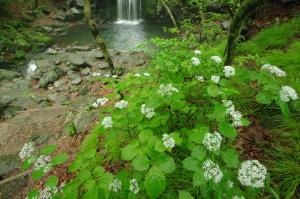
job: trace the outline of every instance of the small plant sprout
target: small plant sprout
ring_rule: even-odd
[[[241,166],[238,172],[238,178],[241,184],[245,186],[249,186],[255,188],[260,188],[264,187],[264,182],[266,178],[267,174],[267,169],[257,160],[247,160],[241,164]]]
[[[117,192],[121,190],[122,188],[122,182],[120,180],[116,179],[114,179],[112,183],[109,184],[109,190],[113,192]]]
[[[179,92],[177,88],[175,88],[172,84],[168,84],[166,85],[162,84],[161,86],[160,84],[160,88],[159,93],[163,96],[170,96],[174,93],[178,93]]]
[[[150,119],[155,116],[154,108],[146,107],[145,103],[144,105],[143,103],[141,106],[141,112],[144,116],[145,115],[146,118]]]
[[[218,64],[222,63],[222,58],[219,56],[211,56],[211,58],[210,59],[216,63]]]
[[[116,108],[121,109],[126,109],[128,106],[128,101],[122,100],[118,102],[115,104],[115,106]]]
[[[285,102],[289,102],[291,100],[297,100],[298,98],[297,92],[291,87],[289,86],[283,86],[280,91],[279,93],[280,95],[281,100]]]
[[[200,65],[201,63],[199,59],[200,58],[194,57],[192,59],[191,57],[192,64],[196,66]]]
[[[219,183],[221,180],[223,176],[223,174],[219,166],[220,165],[215,164],[214,162],[210,160],[207,160],[203,163],[202,168],[204,171],[204,178],[209,181],[210,180],[211,180],[215,183]]]
[[[231,66],[224,66],[223,72],[224,72],[225,77],[227,77],[227,78],[235,75],[235,68],[234,68]]]
[[[29,158],[33,155],[33,153],[35,150],[35,146],[33,142],[27,142],[29,143],[25,143],[21,150],[19,154],[20,159],[23,161]]]
[[[222,138],[220,134],[221,133],[215,132],[213,133],[207,133],[204,138],[202,144],[210,151],[215,151],[219,150],[221,146]]]
[[[199,50],[195,50],[194,53],[196,55],[201,55],[203,53]]]
[[[108,116],[106,117],[104,117],[101,123],[104,127],[104,128],[109,129],[107,128],[112,128],[113,123],[112,118],[113,117]]]
[[[261,70],[266,71],[277,76],[278,77],[284,77],[286,76],[286,72],[282,70],[276,66],[273,66],[269,64],[264,64],[261,68]]]
[[[163,144],[166,148],[171,149],[175,147],[175,142],[174,138],[171,137],[167,134],[163,134],[162,139]]]
[[[140,189],[138,183],[139,182],[135,179],[131,179],[130,182],[130,191],[134,193],[135,194],[137,194],[138,193]]]
[[[220,76],[211,76],[211,81],[212,81],[216,84],[218,84],[220,80]]]

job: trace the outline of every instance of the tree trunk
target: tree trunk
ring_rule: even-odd
[[[38,0],[33,0],[32,6],[32,10],[34,10],[38,8],[39,6]]]
[[[225,53],[226,53],[225,64],[226,65],[228,65],[232,64],[234,57],[234,51],[239,39],[242,27],[245,21],[249,16],[260,4],[264,2],[264,0],[244,0],[237,12],[234,16],[231,23],[229,31],[227,45]]]
[[[107,63],[108,63],[111,74],[114,74],[115,70],[113,62],[111,57],[102,38],[101,37],[96,25],[92,17],[91,7],[90,0],[84,0],[84,12],[86,19],[88,25],[94,37],[102,52]]]
[[[168,6],[165,2],[166,1],[162,0],[161,1],[163,5],[167,11],[173,23],[174,27],[178,30],[179,30],[175,19],[171,11]]]

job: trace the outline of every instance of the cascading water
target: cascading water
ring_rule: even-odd
[[[117,3],[117,22],[115,23],[122,24],[130,24],[135,25],[141,22],[141,18],[142,10],[141,0],[118,0]]]

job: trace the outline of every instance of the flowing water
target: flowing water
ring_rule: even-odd
[[[141,0],[118,0],[117,3],[117,19],[116,23],[119,24],[132,24],[132,25],[140,23],[142,20],[141,21],[142,11],[142,4]]]

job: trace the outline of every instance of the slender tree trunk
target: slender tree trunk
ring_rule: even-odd
[[[32,5],[32,10],[34,10],[38,8],[39,6],[38,0],[33,0]]]
[[[112,59],[110,55],[102,38],[101,37],[96,25],[92,17],[91,7],[90,0],[84,0],[84,12],[86,19],[88,25],[94,37],[102,52],[107,63],[108,63],[111,74],[114,74],[115,70],[114,65]]]
[[[179,30],[178,27],[178,26],[174,17],[171,11],[168,6],[165,2],[165,0],[161,0],[161,1],[163,5],[167,11],[173,23],[174,27],[178,30]]]
[[[244,0],[237,12],[234,16],[231,23],[229,30],[227,45],[225,53],[226,53],[225,64],[225,65],[229,65],[232,64],[234,57],[234,51],[239,39],[242,27],[245,21],[249,16],[258,6],[264,2],[264,0]]]

